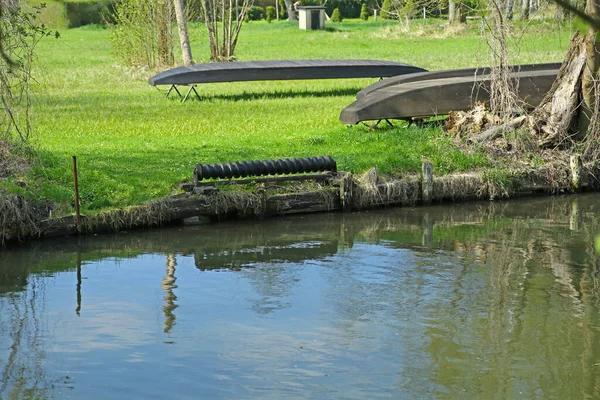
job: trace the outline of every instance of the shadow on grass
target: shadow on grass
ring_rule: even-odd
[[[218,94],[212,95],[203,94],[200,88],[196,87],[199,97],[192,92],[189,96],[187,100],[206,101],[220,100],[231,101],[244,101],[264,99],[273,99],[296,98],[300,97],[307,98],[312,97],[316,98],[329,97],[355,96],[357,92],[364,88],[363,87],[351,87],[335,89],[321,90],[296,90],[292,89],[279,91],[263,92],[254,92],[244,91],[238,94]],[[180,101],[181,99],[179,96],[171,94],[168,99]],[[185,91],[181,94],[185,96]]]

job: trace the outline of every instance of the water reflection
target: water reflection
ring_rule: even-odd
[[[600,337],[600,260],[593,248],[593,239],[600,230],[599,195],[513,202],[386,210],[351,215],[336,214],[157,231],[42,242],[0,253],[0,398],[47,397],[123,398],[142,397],[189,397],[230,398],[332,397],[355,398],[600,398]],[[175,390],[160,384],[166,380],[180,382]],[[70,308],[77,302],[76,315],[62,311]]]
[[[177,297],[174,293],[174,289],[178,287],[175,283],[177,279],[175,276],[177,262],[175,256],[172,254],[167,255],[166,270],[166,276],[162,280],[161,288],[165,291],[166,294],[164,298],[165,302],[165,306],[163,306],[163,310],[165,317],[165,324],[163,332],[169,333],[173,326],[176,318],[174,312],[174,311],[178,306],[176,303]]]
[[[81,306],[81,299],[82,301],[81,292],[82,283],[81,266],[81,254],[79,251],[77,254],[77,266],[76,275],[77,279],[76,290],[76,296],[77,304],[76,313],[79,317],[80,316]]]

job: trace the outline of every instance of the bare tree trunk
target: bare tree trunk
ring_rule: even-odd
[[[590,26],[587,34],[585,38],[585,64],[582,76],[582,108],[579,114],[579,139],[583,139],[588,131],[593,115],[597,113],[595,109],[596,98],[598,94],[597,89],[600,66],[600,45],[597,40],[598,29]],[[586,5],[586,13],[593,18],[597,18],[599,14],[600,6],[597,0],[589,0]]]
[[[449,0],[449,4],[448,21],[450,25],[466,23],[466,15],[465,4],[460,0]]]
[[[295,12],[293,5],[293,1],[291,0],[284,0],[285,2],[288,14],[289,20],[291,22],[297,21],[297,20]]]
[[[505,3],[501,0],[489,0],[491,30],[488,42],[491,49],[492,66],[490,74],[491,76],[491,86],[490,99],[491,111],[500,116],[504,122],[508,122],[512,118],[514,111],[519,107],[519,100],[516,81],[511,78],[509,53],[508,52],[508,40],[510,33],[505,18]]]
[[[568,143],[572,138],[574,123],[580,101],[581,85],[581,78],[586,59],[585,48],[585,37],[577,32],[572,40],[564,62],[551,89],[533,114],[533,128],[539,136],[539,144],[543,147],[552,147]]]
[[[528,20],[530,15],[530,0],[522,0],[521,17],[521,19],[526,20]]]
[[[505,14],[505,18],[508,20],[513,20],[514,2],[514,0],[508,0],[507,2]]]
[[[188,32],[187,27],[187,17],[184,10],[183,0],[174,0],[174,7],[178,26],[178,30],[181,48],[182,52],[182,56],[183,64],[187,66],[193,63]]]

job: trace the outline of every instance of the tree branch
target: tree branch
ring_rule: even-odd
[[[571,12],[580,18],[591,26],[597,29],[600,29],[600,19],[594,17],[588,14],[583,10],[581,10],[576,7],[572,5],[566,0],[553,0],[556,4],[565,9]]]
[[[0,58],[4,60],[9,66],[14,66],[17,64],[9,57],[4,48],[4,34],[2,30],[2,26],[0,24]],[[1,0],[0,2],[0,20],[2,19],[3,13],[3,6]]]

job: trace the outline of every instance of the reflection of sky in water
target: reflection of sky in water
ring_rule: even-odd
[[[87,262],[82,266],[81,311],[77,316],[76,271],[30,274],[25,291],[0,294],[0,399],[21,398],[35,392],[41,397],[100,399],[165,398],[255,399],[308,398],[364,399],[379,398],[580,398],[598,393],[600,356],[597,332],[600,283],[593,283],[598,271],[588,274],[590,259],[581,236],[568,232],[572,249],[555,245],[561,241],[529,225],[517,236],[510,227],[511,240],[503,240],[498,226],[462,241],[445,238],[436,232],[437,248],[392,239],[401,228],[382,230],[375,240],[353,239],[353,245],[325,246],[322,240],[289,240],[290,258],[256,262],[238,270],[199,270],[197,263],[203,254],[173,254],[176,261],[165,254],[151,253],[128,259],[109,258]],[[285,250],[285,244],[276,243],[219,252],[231,256]],[[484,223],[470,224],[468,229],[481,229]],[[306,259],[296,257],[304,250]]]

